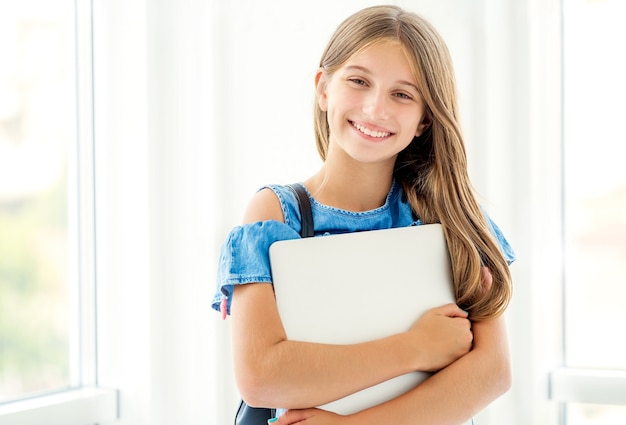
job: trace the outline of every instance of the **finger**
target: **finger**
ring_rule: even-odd
[[[456,317],[467,318],[469,313],[463,310],[454,303],[451,303],[438,307],[438,313],[445,316],[450,317]]]
[[[292,409],[287,411],[278,418],[273,422],[268,422],[268,424],[273,425],[289,425],[299,423],[307,419],[312,416],[311,409]]]

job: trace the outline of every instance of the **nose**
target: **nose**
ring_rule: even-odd
[[[389,100],[387,96],[384,92],[377,90],[371,90],[368,94],[364,100],[363,112],[372,118],[379,119],[383,120],[388,118],[389,114],[388,109],[388,102]]]

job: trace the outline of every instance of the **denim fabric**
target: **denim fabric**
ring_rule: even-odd
[[[276,241],[300,238],[300,214],[297,200],[291,190],[279,184],[267,186],[278,196],[286,223],[267,221],[247,224],[233,228],[221,248],[217,277],[217,290],[212,302],[212,308],[219,311],[222,301],[226,299],[226,312],[230,314],[230,303],[234,285],[250,283],[272,283],[269,260],[269,246]],[[351,212],[324,205],[311,198],[311,203],[315,232],[315,236],[420,225],[421,220],[414,220],[410,206],[403,196],[403,192],[399,184],[394,182],[384,205],[379,208],[363,212]],[[515,259],[514,252],[500,230],[485,213],[494,235],[499,242],[506,260],[510,265]]]

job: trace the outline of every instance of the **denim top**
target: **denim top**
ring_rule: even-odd
[[[221,248],[217,276],[217,290],[212,302],[212,308],[219,311],[225,301],[226,312],[230,314],[230,303],[234,285],[250,283],[272,283],[269,258],[269,247],[273,242],[300,238],[300,226],[301,220],[297,198],[289,188],[281,185],[269,185],[262,188],[270,188],[277,196],[280,202],[285,222],[271,220],[247,224],[233,228]],[[309,193],[316,237],[342,233],[403,227],[422,224],[420,220],[414,218],[409,204],[403,195],[403,190],[399,184],[394,182],[383,206],[372,210],[360,212],[352,212],[332,207],[319,203]],[[493,234],[499,243],[505,259],[509,265],[516,259],[513,250],[498,227],[485,213],[485,216]]]

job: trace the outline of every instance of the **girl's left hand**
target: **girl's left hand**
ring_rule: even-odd
[[[318,425],[338,425],[347,424],[347,416],[343,416],[324,410],[313,408],[311,409],[289,410],[279,417],[275,422],[271,422],[270,425],[288,425],[295,424]]]

